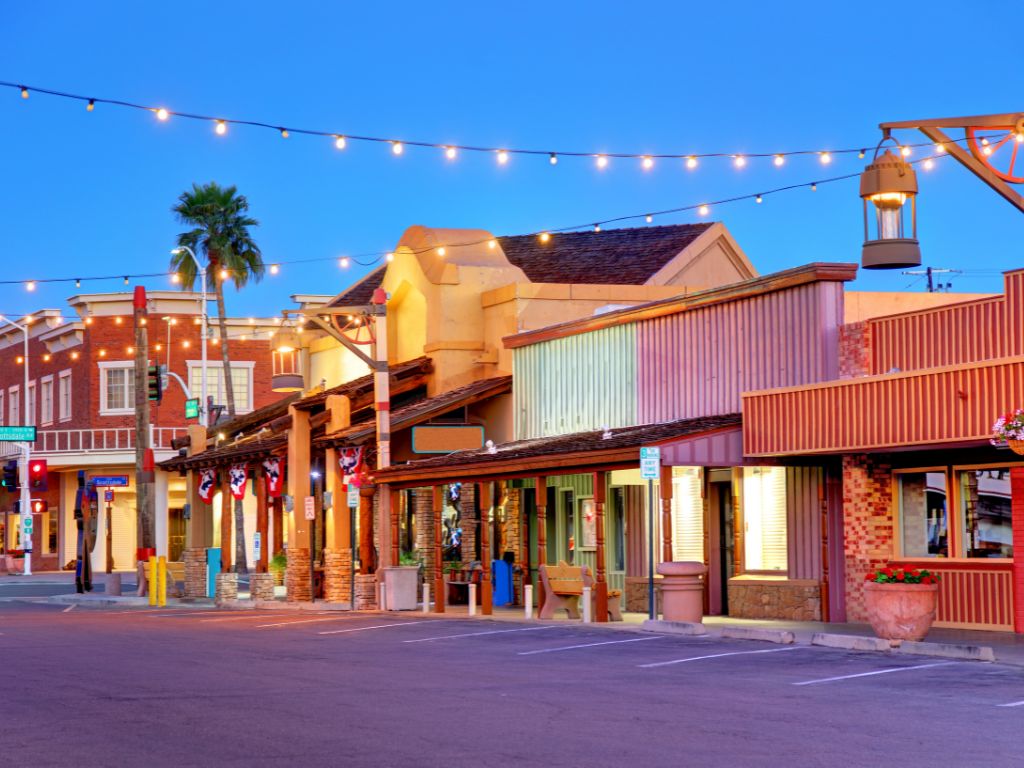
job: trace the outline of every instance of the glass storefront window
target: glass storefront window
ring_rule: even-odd
[[[743,477],[743,494],[744,554],[746,571],[786,571],[788,566],[785,467],[745,467]]]
[[[949,539],[946,476],[944,472],[911,472],[899,474],[899,500],[900,528],[902,539],[902,554],[907,557],[949,557]]]
[[[701,491],[701,469],[696,467],[672,467],[672,522],[673,558],[677,561],[689,561],[704,562],[704,540],[703,501]]]
[[[969,558],[1013,557],[1012,520],[1011,496],[1009,470],[1004,468],[962,470],[957,473],[959,480],[961,517],[960,526],[963,556]]]

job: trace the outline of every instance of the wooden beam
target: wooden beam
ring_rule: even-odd
[[[480,546],[482,570],[481,583],[481,611],[483,615],[492,615],[493,609],[493,592],[491,580],[491,567],[490,536],[491,516],[494,494],[491,482],[478,483],[478,502],[480,510],[479,542]]]
[[[594,590],[594,599],[596,603],[595,620],[600,623],[608,623],[608,587],[606,577],[605,511],[606,497],[606,473],[598,470],[593,476],[594,503],[596,522],[596,568]]]
[[[359,547],[360,573],[364,575],[376,572],[376,560],[374,546],[374,527],[373,500],[376,489],[372,486],[360,488],[359,497]]]
[[[256,573],[266,573],[268,569],[268,549],[270,545],[268,534],[268,510],[265,473],[261,466],[257,465],[254,469],[253,481],[255,485],[257,505],[256,522],[256,529],[260,536],[260,553],[255,566]]]
[[[273,546],[275,550],[275,554],[283,550],[284,523],[283,519],[284,515],[284,501],[282,496],[273,498],[272,506]]]
[[[434,585],[435,613],[445,613],[445,591],[443,567],[442,536],[442,514],[444,499],[444,488],[440,485],[433,485],[432,490],[432,509],[434,529],[434,546],[435,576]]]
[[[546,477],[542,475],[535,478],[535,499],[537,532],[536,536],[537,546],[537,556],[538,576],[540,566],[548,563],[547,555],[546,524],[547,490]],[[546,600],[539,576],[537,581],[538,587],[537,603],[538,613],[543,607]]]
[[[231,535],[233,518],[232,509],[232,500],[229,475],[226,471],[221,473],[221,572],[225,573],[230,572],[232,561]]]
[[[1019,210],[1024,212],[1024,198],[1016,192],[987,166],[937,128],[923,125],[919,130],[932,140],[945,145],[947,152],[990,187]]]
[[[673,562],[673,553],[672,540],[673,536],[671,511],[673,490],[672,483],[672,467],[663,465],[660,472],[659,491],[661,506],[662,552],[662,562]]]
[[[399,515],[401,500],[399,491],[385,484],[381,488],[381,494],[386,493],[390,495],[390,519],[391,539],[390,546],[391,566],[398,566],[400,563],[400,526]]]

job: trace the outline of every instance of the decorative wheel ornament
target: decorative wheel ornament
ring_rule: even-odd
[[[333,326],[354,344],[363,345],[372,345],[375,340],[375,324],[371,317],[362,315],[336,315],[332,317]]]
[[[967,127],[966,132],[969,147],[974,157],[999,178],[1009,183],[1024,184],[1024,115],[1017,117],[1013,123],[999,126]]]

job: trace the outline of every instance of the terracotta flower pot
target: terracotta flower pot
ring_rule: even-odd
[[[920,641],[926,636],[935,618],[938,584],[912,584],[867,582],[865,586],[865,601],[869,622],[878,637],[889,640],[895,647],[905,640]]]
[[[24,565],[25,561],[23,557],[16,558],[10,555],[5,555],[7,571],[10,574],[20,574],[24,573]]]

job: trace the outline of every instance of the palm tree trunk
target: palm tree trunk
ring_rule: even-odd
[[[218,311],[218,323],[221,337],[220,346],[224,375],[224,389],[228,418],[233,419],[236,414],[233,386],[230,363],[229,348],[224,301],[223,281],[215,278],[215,289]]]
[[[244,530],[244,511],[243,500],[236,499],[234,503],[235,543],[235,572],[238,574],[248,574],[247,558],[246,551],[247,551]],[[259,482],[259,479],[254,478],[254,482]]]

